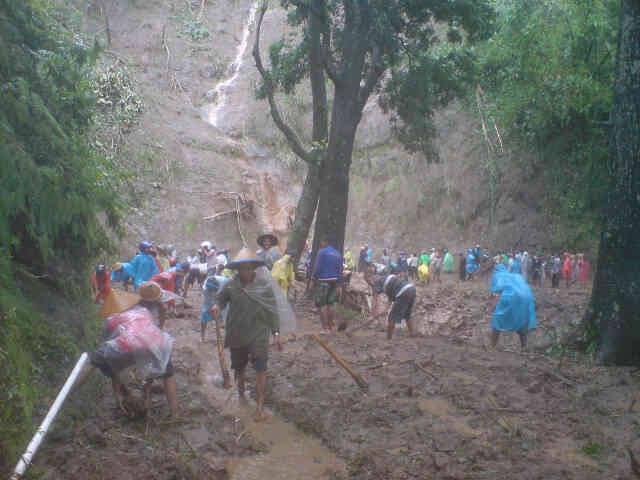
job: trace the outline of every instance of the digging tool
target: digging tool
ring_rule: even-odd
[[[227,389],[231,389],[231,384],[230,373],[227,366],[225,357],[224,352],[224,344],[222,335],[221,330],[220,319],[220,315],[215,315],[214,318],[216,334],[216,343],[219,360],[220,368],[222,373],[223,379],[223,388]]]
[[[316,334],[313,334],[311,337],[324,349],[325,349],[340,366],[349,373],[360,388],[364,391],[368,391],[368,384],[361,375],[356,372],[348,365],[346,361],[339,356],[334,350],[329,347],[329,345]]]

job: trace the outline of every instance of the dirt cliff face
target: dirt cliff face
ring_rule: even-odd
[[[250,53],[254,36],[250,20],[253,3],[249,0],[196,2],[140,2],[117,0],[105,3],[112,31],[112,44],[108,50],[130,70],[147,106],[138,126],[127,139],[126,152],[134,161],[141,203],[132,216],[123,246],[128,252],[142,237],[181,245],[182,249],[193,250],[201,240],[210,239],[218,246],[236,249],[245,241],[251,246],[258,231],[268,227],[285,236],[304,177],[304,166],[293,157],[270,118],[266,102],[256,100],[254,93],[258,78]],[[501,175],[491,183],[480,121],[456,104],[436,114],[438,162],[430,164],[421,156],[407,153],[393,137],[388,117],[382,113],[374,97],[366,108],[359,130],[352,170],[347,245],[353,248],[366,241],[374,245],[417,250],[438,245],[458,250],[471,242],[498,248],[543,248],[549,244],[549,229],[540,208],[543,189],[534,172],[516,174],[507,168],[509,153],[497,160]],[[294,95],[279,99],[286,116],[304,138],[310,129],[310,100],[308,86],[302,85]],[[274,6],[265,19],[263,49],[288,31],[283,12]],[[89,28],[100,29],[102,19],[92,16]],[[240,206],[240,223],[234,211]]]

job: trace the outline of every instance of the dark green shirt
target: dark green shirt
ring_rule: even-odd
[[[251,283],[244,286],[237,276],[236,276],[223,287],[217,298],[217,303],[221,312],[228,304],[229,308],[225,325],[225,346],[231,348],[239,348],[248,346],[257,341],[268,345],[270,335],[279,330],[279,320],[274,292],[270,284],[257,278]]]

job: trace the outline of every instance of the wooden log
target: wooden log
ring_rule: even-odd
[[[360,388],[364,391],[368,391],[368,384],[361,375],[356,372],[348,365],[346,361],[339,356],[334,350],[329,347],[329,345],[316,334],[313,334],[312,337],[320,346],[328,352],[331,356],[343,369],[349,373]]]
[[[231,387],[230,373],[226,364],[226,359],[224,353],[224,345],[222,337],[220,321],[220,315],[216,315],[214,316],[216,335],[216,343],[220,366],[223,378],[223,387],[226,389],[232,388]]]

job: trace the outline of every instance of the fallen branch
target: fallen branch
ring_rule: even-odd
[[[549,369],[535,364],[534,368],[536,368],[542,372],[546,374],[555,378],[563,383],[573,387],[579,387],[578,383],[565,377],[564,376]]]
[[[203,220],[209,221],[213,221],[229,215],[235,215],[236,211],[236,209],[232,209],[234,210],[229,210],[221,212],[218,213],[210,216],[204,217],[203,216]]]
[[[429,376],[434,380],[438,379],[437,378],[435,375],[430,372],[416,361],[414,360],[412,363],[416,369],[417,369]]]
[[[162,29],[161,44],[164,49],[166,52],[167,57],[166,62],[166,69],[167,73],[169,72],[171,55],[170,52],[166,38],[166,24],[164,24]]]
[[[313,334],[311,337],[324,349],[328,352],[331,356],[344,370],[348,372],[360,388],[364,391],[368,391],[368,384],[361,375],[356,372],[348,365],[346,361],[339,356],[334,350],[329,347],[329,345],[316,334]]]

